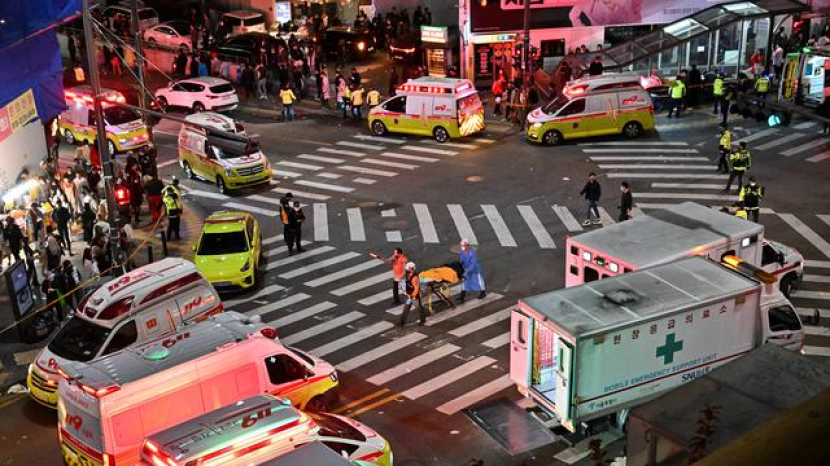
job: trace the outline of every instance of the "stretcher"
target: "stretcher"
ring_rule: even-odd
[[[451,298],[451,287],[461,282],[463,275],[458,272],[457,267],[451,266],[452,264],[422,271],[419,275],[422,290],[426,290],[427,308],[432,315],[433,311],[433,296],[448,306],[454,308],[455,304]]]

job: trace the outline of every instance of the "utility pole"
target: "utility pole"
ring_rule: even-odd
[[[143,108],[147,108],[144,65],[143,48],[142,36],[139,25],[138,8],[138,0],[133,0],[131,7],[131,26],[134,32],[135,42],[135,49],[138,77],[140,89],[139,98],[139,106]],[[153,132],[149,129],[151,126],[149,120],[146,115],[143,115],[145,125],[148,129],[148,135],[150,143],[153,144]]]
[[[530,10],[531,12],[530,4],[531,0],[523,0],[523,43],[522,68],[523,74],[522,76],[524,89],[529,92],[530,80],[529,82],[530,72]]]
[[[96,123],[97,143],[102,165],[109,224],[111,225],[109,242],[113,260],[113,274],[119,274],[119,268],[122,257],[119,238],[120,221],[116,211],[118,207],[115,201],[113,185],[114,181],[113,168],[105,127],[101,97],[101,89],[97,59],[95,51],[95,37],[89,5],[90,0],[83,0],[83,27],[87,56],[88,71],[94,102],[93,101]]]

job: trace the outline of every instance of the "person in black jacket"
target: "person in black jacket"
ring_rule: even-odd
[[[11,216],[6,217],[6,223],[4,227],[4,239],[8,242],[9,250],[14,261],[23,260],[21,253],[24,244],[22,231],[15,221]]]
[[[598,56],[590,63],[588,72],[590,76],[598,76],[603,74],[604,68],[601,56]]]
[[[601,196],[601,187],[596,178],[596,174],[592,171],[588,177],[588,181],[580,192],[580,195],[583,195],[588,202],[588,208],[587,219],[583,222],[583,226],[590,226],[592,223],[598,225],[602,223],[599,213],[597,204]],[[592,222],[591,218],[592,212],[596,218]]]
[[[53,213],[53,217],[57,225],[61,246],[66,250],[69,251],[70,256],[74,255],[71,250],[71,244],[70,223],[72,219],[72,215],[69,209],[64,205],[62,201],[58,200],[57,203],[57,207]]]
[[[299,202],[295,201],[292,208],[289,209],[288,214],[288,227],[291,232],[291,240],[294,244],[298,253],[306,252],[305,251],[301,244],[302,230],[302,225],[306,218]],[[289,249],[292,247],[289,243]]]
[[[619,221],[621,222],[627,220],[631,218],[631,212],[633,208],[633,196],[630,189],[629,183],[624,180],[621,184],[621,197]]]

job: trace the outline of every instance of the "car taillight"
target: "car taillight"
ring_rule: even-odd
[[[260,332],[263,336],[269,339],[276,339],[278,335],[277,330],[273,328],[269,327],[265,327],[267,328],[263,328]]]
[[[60,377],[62,377],[64,380],[69,381],[70,379],[69,375],[58,366],[57,368],[56,366],[56,370]]]
[[[120,390],[120,386],[111,386],[98,389],[85,385],[80,385],[81,389],[88,394],[97,398],[101,398],[107,395]]]

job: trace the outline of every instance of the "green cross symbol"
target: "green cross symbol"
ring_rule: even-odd
[[[663,364],[669,364],[673,362],[674,353],[683,350],[683,341],[675,341],[675,333],[671,333],[666,336],[666,341],[663,346],[659,346],[656,350],[656,357],[663,357],[664,359]]]

